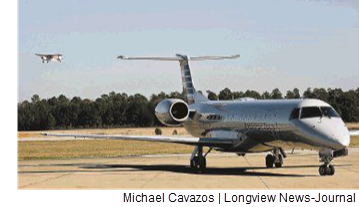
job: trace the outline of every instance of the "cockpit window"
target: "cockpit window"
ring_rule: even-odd
[[[320,107],[320,108],[322,112],[323,116],[331,118],[332,117],[340,117],[338,113],[331,107]]]
[[[301,116],[300,118],[302,119],[307,118],[320,117],[322,116],[321,109],[320,111],[319,107],[303,107],[301,112]]]
[[[295,108],[292,112],[290,118],[290,120],[294,119],[298,119],[299,117],[300,109],[299,108]]]

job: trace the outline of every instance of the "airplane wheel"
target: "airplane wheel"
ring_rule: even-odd
[[[330,165],[329,166],[323,165],[319,167],[319,173],[321,176],[328,175],[333,175],[335,174],[335,170],[334,166]]]
[[[202,170],[206,169],[206,158],[204,157],[200,158],[202,159],[198,159],[200,160],[199,164],[199,168]]]
[[[266,167],[269,168],[273,168],[274,161],[274,157],[272,155],[268,154],[266,157]]]
[[[191,169],[195,170],[196,172],[200,173],[204,171],[206,167],[206,159],[205,157],[201,157],[201,158],[197,156],[193,158],[190,162]]]
[[[194,157],[190,162],[190,165],[191,169],[197,169],[197,168],[199,161],[198,156]]]
[[[335,170],[334,166],[330,165],[329,164],[328,170],[329,168],[329,172],[328,175],[334,175],[335,174]]]
[[[327,167],[324,165],[323,165],[319,167],[319,174],[322,176],[327,175]]]
[[[283,160],[282,155],[279,155],[279,159],[278,157],[279,161],[279,163],[275,163],[275,167],[278,168],[282,167],[283,163]]]

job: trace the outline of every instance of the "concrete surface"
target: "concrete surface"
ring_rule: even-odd
[[[296,151],[292,154],[288,153],[283,168],[265,169],[265,154],[249,154],[244,157],[239,157],[233,154],[226,154],[220,153],[207,155],[207,171],[203,174],[195,174],[189,168],[189,155],[162,155],[131,157],[54,160],[34,160],[18,162],[18,189],[25,189],[217,189],[337,189],[359,189],[359,148],[351,148],[349,152],[349,156],[335,159],[333,163],[335,166],[336,172],[334,176],[319,176],[318,169],[320,164],[317,152],[311,151]]]

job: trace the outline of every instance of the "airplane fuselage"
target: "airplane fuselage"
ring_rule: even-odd
[[[218,149],[223,151],[240,152],[256,152],[269,151],[276,147],[280,147],[284,149],[300,148],[305,149],[313,149],[317,150],[326,149],[340,150],[349,145],[350,139],[349,133],[345,124],[339,116],[322,114],[329,108],[332,109],[329,104],[319,100],[311,99],[275,100],[264,100],[242,99],[243,100],[219,101],[209,101],[190,105],[190,115],[188,119],[184,124],[187,131],[197,137],[232,138],[234,141],[232,148]],[[297,109],[298,114],[293,118],[293,113]]]

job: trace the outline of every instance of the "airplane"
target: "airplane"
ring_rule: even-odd
[[[48,63],[50,61],[57,61],[61,62],[62,58],[62,54],[41,54],[35,53],[36,56],[40,56],[41,60],[42,58],[42,63],[46,62]]]
[[[78,134],[44,133],[44,135],[52,136],[100,139],[129,140],[163,142],[192,145],[194,149],[190,159],[190,166],[195,172],[202,173],[206,168],[206,157],[212,149],[223,152],[231,152],[241,156],[250,153],[270,152],[265,156],[265,164],[267,168],[282,167],[284,160],[287,156],[284,150],[303,149],[318,150],[321,164],[319,168],[319,175],[334,175],[336,169],[330,163],[335,158],[348,155],[348,148],[350,141],[350,135],[359,135],[359,131],[349,132],[345,124],[339,115],[329,104],[317,99],[300,99],[258,100],[251,98],[242,98],[234,100],[209,100],[195,89],[193,83],[189,65],[189,61],[232,59],[239,58],[239,55],[225,56],[210,56],[190,57],[178,54],[173,57],[136,57],[118,56],[118,59],[125,60],[179,61],[182,75],[182,84],[185,95],[186,101],[179,99],[164,99],[155,107],[155,114],[161,123],[167,126],[183,126],[194,137],[154,136],[106,135],[88,134]],[[207,152],[202,151],[204,147],[210,148]]]

